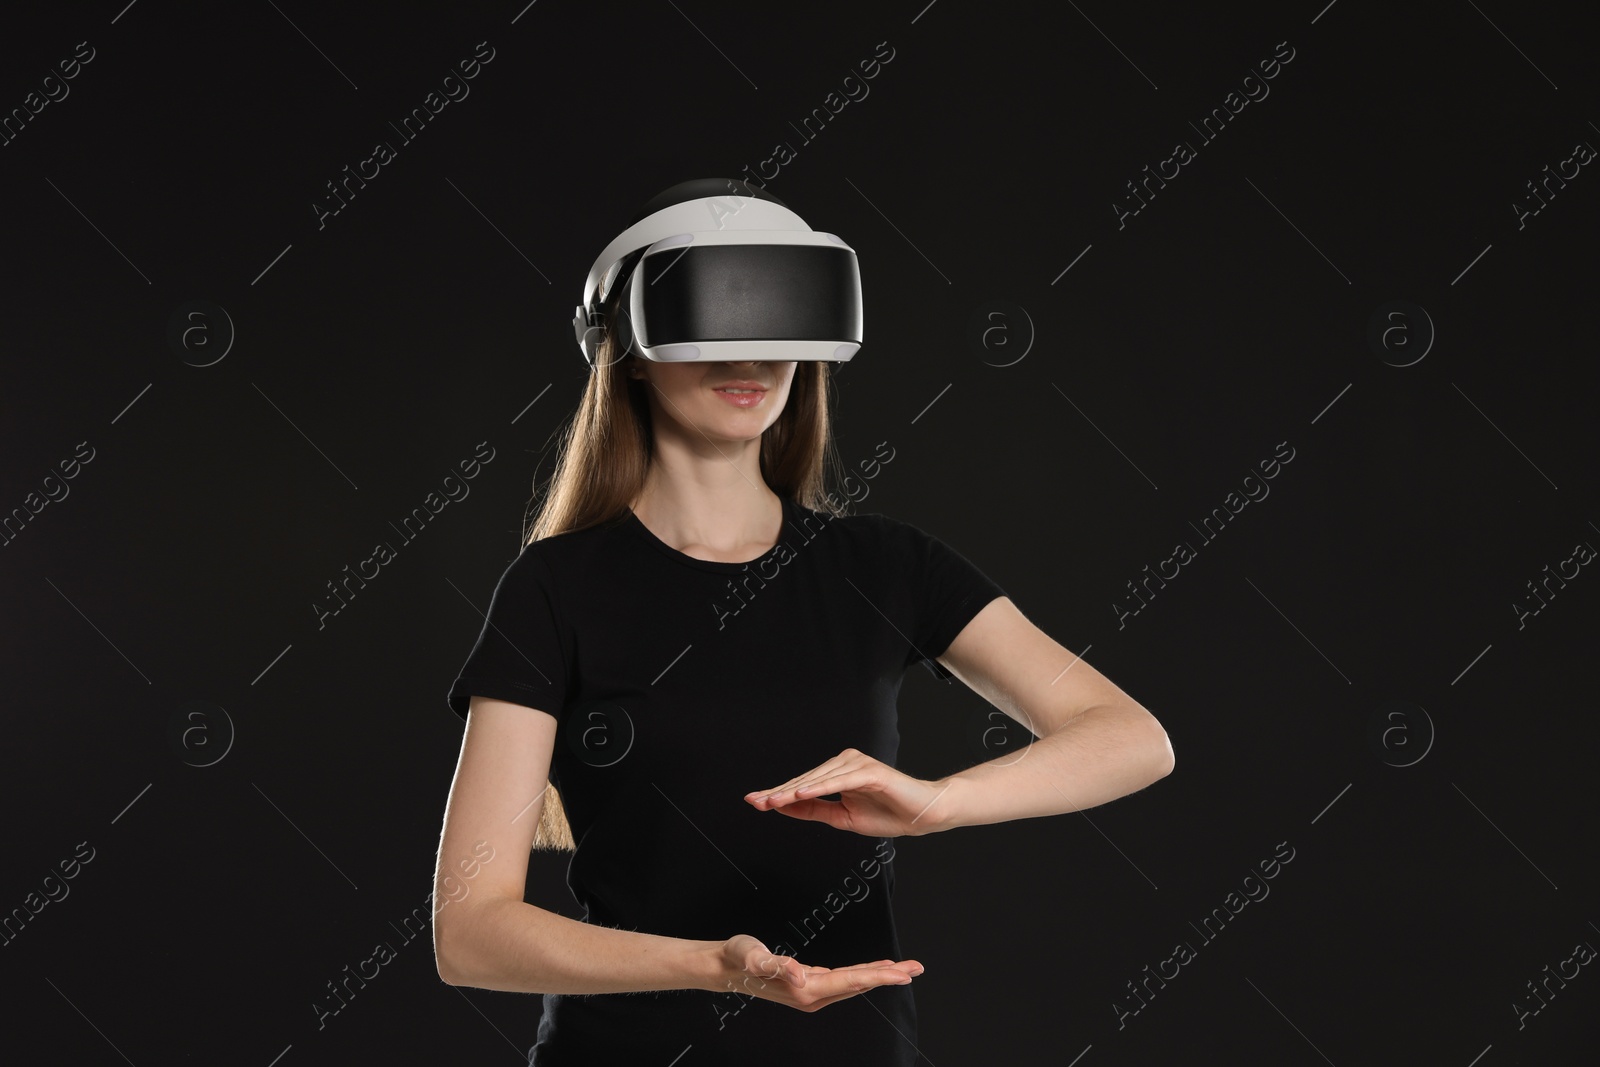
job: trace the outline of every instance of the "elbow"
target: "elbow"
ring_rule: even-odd
[[[440,922],[442,916],[436,914],[434,921],[434,951],[437,974],[442,982],[451,986],[466,986],[472,984],[465,974],[457,964],[456,958],[459,954],[455,941],[458,931],[451,926]]]
[[[1157,720],[1146,711],[1152,733],[1152,739],[1148,745],[1153,766],[1152,782],[1171,774],[1175,766],[1175,754],[1169,736]]]
[[[445,984],[451,986],[459,986],[469,984],[464,982],[459,974],[443,955],[436,945],[435,954],[436,968],[439,979]]]
[[[1170,740],[1162,730],[1157,754],[1156,779],[1163,778],[1172,773],[1175,766],[1175,756]]]
[[[451,986],[460,986],[469,984],[461,979],[456,973],[436,951],[436,967],[439,978],[445,984]]]

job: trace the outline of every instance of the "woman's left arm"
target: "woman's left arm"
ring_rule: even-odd
[[[993,600],[966,626],[939,660],[963,683],[1039,737],[1019,755],[1011,754],[959,772],[935,783],[945,794],[923,818],[933,818],[937,829],[1041,816],[1095,807],[1148,786],[1173,771],[1175,756],[1165,730],[1152,714],[1084,660],[1071,653],[1027,619],[1008,597]]]
[[[776,810],[868,834],[921,835],[957,827],[1044,816],[1095,807],[1148,786],[1173,770],[1175,756],[1165,731],[1153,715],[1093,667],[1060,645],[1027,619],[1007,596],[990,601],[963,629],[938,661],[985,700],[1021,723],[1040,739],[1023,749],[932,782],[913,779],[853,749],[770,792],[746,796],[757,808]],[[840,802],[815,799],[838,792]]]

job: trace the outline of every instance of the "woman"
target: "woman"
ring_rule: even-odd
[[[894,838],[1092,807],[1147,786],[1173,767],[1167,735],[1146,709],[1026,620],[999,586],[941,540],[881,514],[847,515],[824,486],[824,456],[833,462],[827,361],[655,362],[624,350],[608,327],[541,509],[520,554],[502,573],[479,638],[448,695],[467,725],[445,819],[436,874],[435,947],[440,976],[447,984],[545,994],[532,1064],[746,1064],[780,1050],[784,1061],[909,1066],[918,1056],[912,984],[923,963],[901,955],[892,913]],[[928,782],[897,772],[897,696],[905,670],[920,662],[942,679],[957,678],[1041,737],[1022,754]],[[574,850],[567,877],[583,921],[523,902],[530,846]],[[605,294],[605,324],[619,323],[620,275]],[[766,192],[731,182],[742,194],[778,202]]]

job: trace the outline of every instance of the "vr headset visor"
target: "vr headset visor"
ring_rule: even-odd
[[[594,366],[601,327],[615,329],[615,359],[631,352],[654,361],[849,361],[863,342],[863,320],[859,268],[854,250],[835,235],[812,231],[795,213],[771,200],[701,197],[651,213],[617,237],[596,262],[574,319],[575,334],[589,364]],[[617,322],[604,323],[597,293],[603,279],[607,294],[622,286]]]

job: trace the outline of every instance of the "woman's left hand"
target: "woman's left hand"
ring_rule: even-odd
[[[938,810],[932,807],[949,785],[912,778],[854,748],[847,748],[834,758],[771,790],[760,790],[745,794],[745,799],[759,810],[778,810],[793,818],[824,822],[836,828],[874,837],[918,836],[936,831]],[[840,799],[835,801],[816,799],[838,792]]]

